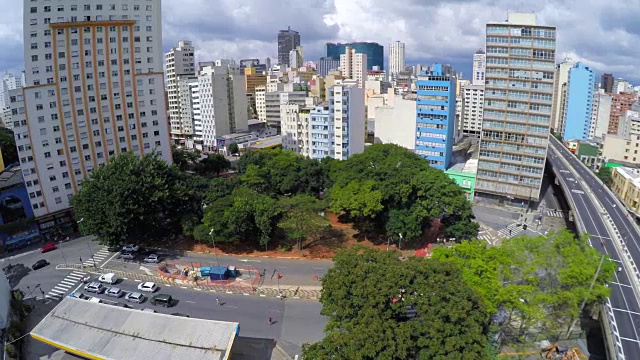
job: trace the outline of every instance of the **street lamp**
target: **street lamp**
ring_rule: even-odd
[[[402,233],[399,233],[399,244],[398,249],[401,250],[401,240],[402,242],[403,237]]]
[[[87,238],[87,246],[95,269],[96,268],[97,270],[97,265],[91,248],[89,240]],[[81,218],[81,219],[77,221],[78,227],[84,220],[84,218]]]
[[[212,243],[214,248],[214,252],[216,259],[217,266],[220,266],[218,256],[216,250],[215,241],[213,235],[213,229],[211,229],[209,233],[209,234],[211,237]]]

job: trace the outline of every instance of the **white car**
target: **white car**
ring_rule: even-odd
[[[123,293],[121,289],[116,287],[112,287],[108,289],[105,294],[108,296],[113,297],[119,298],[120,297],[124,294]]]
[[[155,283],[151,282],[145,282],[138,285],[138,290],[145,292],[148,292],[152,293],[156,291],[157,290],[157,286]]]
[[[99,277],[98,281],[102,283],[113,284],[115,284],[117,281],[118,280],[116,275],[113,273],[106,273],[108,274],[104,274]]]
[[[129,252],[136,252],[139,250],[139,246],[134,244],[128,244],[123,246],[122,251]]]
[[[97,282],[91,282],[84,287],[85,291],[100,294],[104,289],[103,285],[101,283]]]
[[[158,255],[154,254],[149,254],[143,261],[146,263],[159,263],[159,259]]]
[[[142,303],[144,300],[144,295],[140,293],[136,292],[131,292],[126,295],[126,300],[129,302]]]

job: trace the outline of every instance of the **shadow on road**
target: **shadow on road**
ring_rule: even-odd
[[[269,360],[271,359],[276,360],[285,359],[285,357],[278,358],[276,357],[272,357],[272,355],[276,346],[276,340],[271,339],[240,337],[236,337],[231,353],[230,360]]]
[[[25,277],[32,271],[31,268],[21,263],[17,264],[13,264],[4,268],[3,269],[9,281],[11,288],[16,287],[24,277]]]

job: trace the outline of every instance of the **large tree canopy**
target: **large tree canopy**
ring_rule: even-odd
[[[192,215],[202,206],[199,193],[202,185],[192,181],[175,166],[170,166],[156,154],[150,154],[140,157],[132,153],[128,152],[111,159],[109,163],[94,170],[84,182],[77,194],[72,197],[71,202],[78,219],[82,218],[81,228],[82,232],[97,235],[104,243],[117,244],[147,240],[162,240],[181,233],[183,217]]]
[[[488,316],[477,293],[460,280],[460,271],[452,264],[440,261],[417,258],[400,261],[397,253],[358,247],[340,252],[334,259],[334,267],[322,278],[323,290],[320,301],[323,305],[322,314],[329,317],[329,323],[325,330],[326,336],[320,343],[304,346],[304,357],[310,359],[352,359],[356,360],[401,359],[447,360],[452,359],[488,359],[485,326]]]
[[[593,289],[589,290],[602,256],[588,244],[586,238],[576,238],[566,230],[549,236],[522,237],[506,240],[498,247],[490,247],[484,242],[477,240],[461,243],[449,248],[438,248],[434,250],[433,259],[451,262],[458,265],[462,269],[462,278],[481,295],[483,302],[491,313],[496,313],[500,308],[520,322],[515,328],[504,333],[519,337],[524,336],[535,327],[537,331],[555,334],[562,329],[566,330],[569,324],[579,313],[581,302],[585,299],[590,303],[600,302],[608,297],[610,290],[606,285],[612,279],[616,266],[612,261],[605,261]]]
[[[435,219],[439,219],[444,226],[445,235],[462,239],[477,236],[478,225],[474,222],[470,204],[461,188],[443,172],[430,167],[424,159],[399,146],[387,144],[369,146],[364,153],[352,156],[340,165],[329,163],[324,167],[330,172],[330,181],[333,185],[330,192],[330,206],[333,211],[344,214],[362,231],[371,231],[373,235],[382,233],[394,237],[401,235],[405,240],[414,241],[419,239],[423,233],[431,227]]]

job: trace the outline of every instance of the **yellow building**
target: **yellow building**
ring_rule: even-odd
[[[0,172],[4,170],[5,168],[3,157],[1,150],[0,148]]]
[[[640,214],[640,169],[624,167],[615,167],[612,171],[612,183],[611,188],[614,193],[625,205],[637,215]]]
[[[255,68],[245,68],[244,71],[245,71],[246,93],[249,94],[255,95],[255,87],[262,85],[266,85],[267,81],[267,75],[263,74],[258,74]]]

